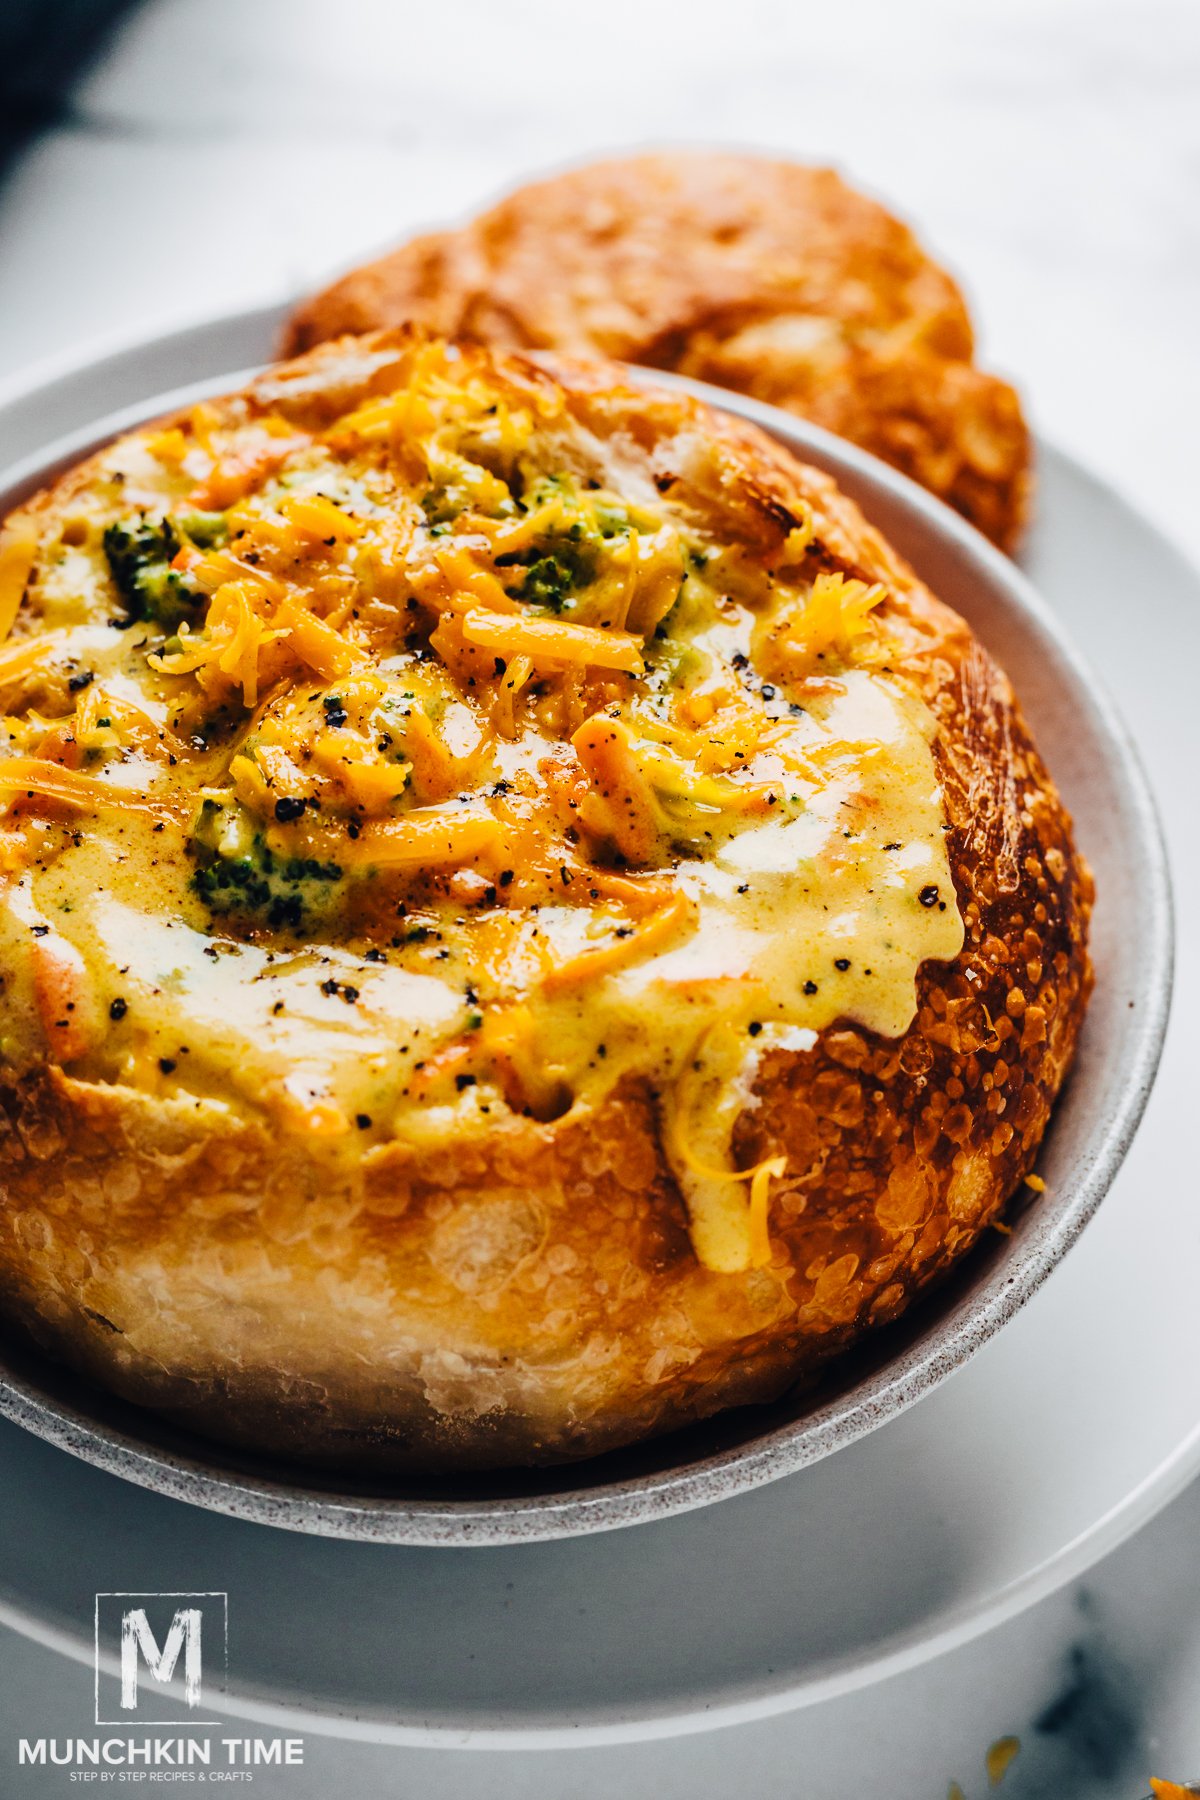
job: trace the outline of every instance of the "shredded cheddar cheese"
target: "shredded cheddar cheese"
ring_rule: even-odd
[[[921,960],[955,955],[962,941],[929,742],[935,725],[888,663],[886,589],[829,572],[803,505],[748,540],[680,476],[660,481],[643,447],[607,448],[548,378],[500,373],[484,353],[417,341],[337,402],[310,410],[269,386],[118,442],[65,512],[17,516],[0,534],[0,882],[8,883],[0,1025],[87,1077],[219,1097],[231,1087],[279,1127],[330,1145],[470,1138],[508,1113],[585,1114],[618,1090],[651,1096],[700,1261],[717,1274],[767,1265],[786,1159],[758,1129],[756,1084],[766,1056],[803,1053],[840,1016],[894,1037],[911,1021]],[[56,1044],[50,1014],[67,977],[82,989]]]
[[[18,519],[5,525],[0,534],[0,643],[9,635],[31,574],[38,549],[38,533],[31,521]]]
[[[547,972],[543,984],[546,993],[553,994],[582,986],[643,956],[669,941],[691,917],[694,909],[687,896],[681,892],[637,927],[594,947],[587,949]]]
[[[644,666],[639,638],[634,635],[546,619],[525,619],[473,609],[465,615],[462,628],[465,639],[506,656],[526,655],[533,664],[569,665],[614,670],[636,675],[642,673]]]
[[[27,757],[14,757],[0,762],[0,803],[10,807],[21,802],[49,801],[70,808],[88,811],[129,811],[153,816],[175,810],[165,796],[151,796],[46,760]]]

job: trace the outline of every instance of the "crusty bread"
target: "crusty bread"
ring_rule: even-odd
[[[462,1469],[578,1458],[777,1394],[896,1317],[979,1239],[1029,1170],[1072,1055],[1091,977],[1085,948],[1091,889],[1069,822],[1005,679],[962,621],[928,592],[825,475],[683,395],[633,387],[611,366],[467,351],[444,353],[408,333],[329,344],[244,392],[115,446],[62,479],[8,525],[0,566],[33,565],[1,670],[10,762],[7,795],[3,1109],[0,1111],[0,1296],[8,1314],[56,1357],[199,1432],[286,1456],[350,1468]],[[453,938],[455,954],[521,887],[489,872],[487,848],[461,852],[456,871],[405,873],[385,910],[364,878],[322,923],[207,915],[190,805],[220,790],[271,679],[296,693],[293,664],[337,653],[322,637],[315,649],[285,601],[252,583],[301,563],[313,610],[378,668],[391,626],[376,562],[355,564],[355,612],[329,612],[351,554],[331,526],[328,539],[233,537],[243,598],[282,634],[256,650],[264,679],[253,706],[215,660],[202,663],[208,740],[196,725],[199,675],[148,616],[132,625],[120,612],[112,520],[131,504],[152,512],[195,483],[209,505],[256,505],[295,466],[408,469],[419,383],[473,382],[478,415],[515,430],[527,414],[524,458],[571,457],[671,527],[701,534],[749,609],[788,588],[876,601],[844,669],[928,709],[953,896],[921,891],[930,931],[961,917],[961,949],[908,974],[910,1024],[886,1037],[847,1016],[831,1016],[805,1049],[782,1032],[746,1076],[732,1117],[731,1168],[766,1169],[763,1256],[699,1253],[692,1193],[663,1111],[666,1082],[631,1053],[610,1084],[539,1103],[535,1078],[557,1047],[549,1042],[456,1077],[425,1111],[390,1087],[387,1119],[333,1084],[325,1101],[296,1106],[289,1075],[315,1053],[301,1027],[259,1043],[198,1019],[207,989],[186,971],[163,977],[156,936],[90,954],[95,862],[108,844],[117,897],[145,910],[145,929],[201,946],[231,1017],[251,984],[300,964],[315,1030],[343,1030],[366,1061],[406,1023],[370,984],[414,967],[433,947],[396,937],[395,894],[406,919],[436,917],[449,933],[451,891],[479,910]],[[683,880],[692,864],[676,848],[644,867],[604,849],[602,827],[567,827],[560,848],[613,890]],[[588,718],[617,713],[650,677],[553,670],[529,697],[526,732],[569,685]],[[360,843],[397,827],[323,789],[324,818]],[[189,640],[213,635],[221,578],[186,541],[183,577],[210,592]],[[811,663],[780,730],[852,677]],[[159,724],[158,750],[114,709],[135,678]],[[422,614],[410,678],[449,681]],[[348,677],[301,670],[336,721]],[[265,419],[285,459],[254,464]],[[583,1013],[616,1019],[592,976]],[[109,798],[120,786],[145,793],[161,813]],[[143,870],[130,893],[120,888],[122,856]],[[825,976],[830,948],[797,940]],[[304,970],[328,942],[326,984]],[[450,587],[420,603],[454,615]],[[418,525],[421,555],[447,540]],[[757,666],[746,706],[763,711]],[[645,1001],[645,1030],[657,1030],[653,992]]]
[[[960,290],[899,220],[828,170],[735,153],[675,151],[593,164],[523,187],[462,229],[421,237],[346,276],[299,307],[285,331],[284,354],[293,354],[330,337],[416,320],[434,330],[506,346],[599,355],[676,371],[773,402],[863,446],[948,501],[1004,549],[1015,547],[1029,509],[1031,441],[1012,386],[974,365],[971,323]]]

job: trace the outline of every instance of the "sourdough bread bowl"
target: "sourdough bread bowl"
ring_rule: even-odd
[[[1032,493],[1031,442],[1018,395],[1008,383],[976,365],[971,319],[959,287],[898,218],[827,169],[734,152],[674,150],[601,161],[523,186],[462,228],[422,236],[347,275],[297,308],[284,331],[283,352],[292,355],[331,337],[414,321],[442,333],[511,348],[598,355],[684,374],[782,407],[869,450],[946,500],[1002,548],[1012,550],[1022,534]]]
[[[103,451],[8,520],[0,546],[5,705],[0,1286],[5,1312],[57,1356],[118,1392],[226,1441],[344,1469],[469,1469],[576,1459],[784,1390],[903,1310],[973,1245],[1029,1170],[1073,1050],[1087,994],[1090,880],[1003,674],[830,483],[751,428],[601,364],[508,356],[400,332],[338,342]]]

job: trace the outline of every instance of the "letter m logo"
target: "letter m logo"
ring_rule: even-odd
[[[101,1593],[96,1595],[96,1723],[217,1723],[195,1717],[204,1700],[224,1691],[227,1647],[227,1596],[223,1593]],[[164,1716],[164,1707],[174,1702],[175,1717]]]
[[[123,1614],[121,1638],[121,1708],[128,1711],[136,1711],[138,1704],[139,1678],[139,1658],[144,1661],[153,1680],[165,1686],[171,1682],[182,1650],[184,1654],[183,1678],[185,1703],[194,1710],[200,1703],[202,1676],[202,1612],[196,1607],[180,1608],[175,1611],[164,1644],[160,1650],[143,1607],[128,1608]]]

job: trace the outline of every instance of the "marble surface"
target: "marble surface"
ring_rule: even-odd
[[[103,338],[119,337],[302,288],[413,227],[457,216],[529,172],[613,147],[674,140],[751,144],[833,162],[909,215],[969,288],[988,359],[1020,382],[1038,427],[1113,480],[1195,556],[1200,556],[1195,420],[1200,414],[1200,9],[1190,0],[920,0],[850,0],[822,9],[794,0],[689,1],[611,0],[603,15],[550,0],[444,0],[421,9],[403,0],[148,0],[80,89],[64,125],[34,145],[0,192],[0,378]],[[1022,1741],[1001,1790],[1007,1800],[1136,1800],[1149,1772],[1200,1773],[1200,1491],[1193,1490],[1079,1585],[951,1656],[863,1693],[776,1720],[672,1742],[544,1755],[380,1750],[308,1737],[305,1770],[256,1780],[256,1793],[322,1800],[333,1791],[439,1800],[675,1795],[940,1800],[953,1778],[970,1800],[987,1792],[986,1746],[1007,1733]],[[7,1633],[0,1637],[0,1793],[65,1794],[66,1775],[10,1775],[15,1734],[62,1733],[89,1717],[89,1673]]]

